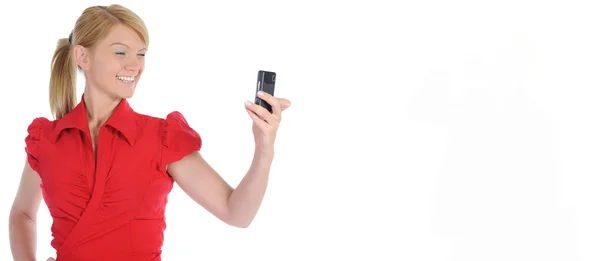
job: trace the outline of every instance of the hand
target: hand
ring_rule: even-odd
[[[252,119],[253,121],[253,132],[257,151],[263,153],[274,153],[274,144],[276,135],[281,119],[282,110],[283,111],[291,106],[291,102],[289,100],[282,98],[277,98],[267,93],[261,91],[257,93],[259,98],[264,100],[271,105],[273,113],[271,113],[266,109],[249,101],[246,102],[246,110]]]

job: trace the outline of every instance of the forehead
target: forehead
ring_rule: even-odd
[[[127,26],[119,24],[115,26],[110,30],[108,34],[100,43],[105,46],[109,46],[115,43],[119,43],[127,45],[130,49],[139,50],[147,47],[146,46],[135,30]]]

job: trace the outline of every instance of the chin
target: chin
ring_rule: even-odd
[[[116,86],[114,94],[120,98],[124,98],[126,99],[130,98],[134,95],[137,84],[137,80],[133,82],[127,83],[120,83]]]
[[[132,97],[135,91],[138,81],[137,82],[138,79],[133,80],[135,81],[126,82],[118,80],[116,80],[116,86],[113,87],[115,87],[116,93],[119,97],[124,98],[128,98]]]
[[[128,99],[132,97],[133,97],[133,96],[135,92],[133,89],[132,91],[122,92],[117,95],[121,98]]]

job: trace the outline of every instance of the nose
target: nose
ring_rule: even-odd
[[[125,65],[125,69],[129,71],[139,71],[141,66],[141,62],[139,61],[137,57],[129,59]]]

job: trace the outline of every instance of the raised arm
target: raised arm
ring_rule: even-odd
[[[252,128],[256,145],[252,164],[239,185],[234,189],[224,181],[220,175],[204,160],[197,150],[183,158],[168,165],[167,170],[184,192],[218,218],[230,225],[243,228],[248,227],[256,215],[262,202],[267,186],[271,166],[274,156],[274,145],[276,133],[281,120],[281,112],[292,105],[288,99],[276,98],[268,94],[259,93],[260,97],[272,105],[273,114],[262,107],[250,102],[246,102],[246,110],[253,121]]]
[[[249,170],[235,190],[228,184],[223,179],[202,157],[199,152],[195,152],[190,155],[177,162],[172,163],[167,169],[170,174],[185,193],[215,216],[224,222],[232,226],[243,228],[248,227],[256,215],[260,206],[266,190],[271,163],[273,158],[272,154],[261,156],[256,153],[253,162]]]

